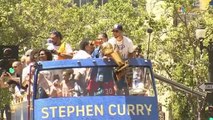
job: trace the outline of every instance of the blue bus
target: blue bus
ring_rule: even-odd
[[[80,92],[82,93],[74,96],[73,91],[65,94],[58,89],[53,89],[57,92],[61,92],[62,94],[55,96],[50,94],[51,89],[43,89],[40,87],[45,85],[43,83],[39,85],[39,81],[42,77],[46,77],[53,80],[53,76],[57,78],[57,82],[53,81],[55,86],[60,81],[64,79],[64,76],[59,76],[65,71],[71,71],[72,76],[77,71],[90,70],[90,72],[101,68],[114,68],[118,67],[113,60],[94,59],[89,59],[64,60],[54,61],[48,61],[40,62],[36,63],[35,67],[35,71],[33,79],[33,96],[31,110],[31,114],[28,114],[28,118],[35,120],[76,120],[142,120],[158,120],[158,108],[157,93],[155,84],[155,80],[153,74],[151,61],[141,58],[133,58],[128,60],[129,65],[125,74],[125,79],[127,84],[129,94],[116,94],[115,89],[103,89],[105,94],[98,94],[97,87],[96,89],[94,85],[100,85],[97,79],[101,77],[97,75],[94,81],[96,84],[89,86],[97,90],[92,92],[95,94],[89,95],[87,91],[87,93]],[[109,70],[103,74],[111,77]],[[41,74],[45,74],[47,73],[49,74],[45,76],[41,76]],[[71,76],[68,78],[72,79],[75,77]],[[108,85],[109,80],[104,84]],[[86,90],[89,88],[81,88]]]

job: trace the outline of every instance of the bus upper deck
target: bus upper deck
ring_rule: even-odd
[[[113,60],[93,59],[83,59],[69,60],[51,61],[39,62],[34,66],[35,70],[33,79],[33,106],[32,104],[33,112],[33,119],[36,120],[44,119],[48,120],[53,119],[57,120],[62,119],[97,120],[115,120],[119,119],[130,120],[154,120],[158,119],[157,93],[154,79],[152,70],[152,66],[151,61],[140,58],[133,58],[128,60],[129,65],[125,74],[125,79],[127,84],[128,92],[128,96],[122,88],[123,93],[121,94],[117,93],[113,85],[119,83],[113,73],[114,69],[118,66],[116,64]],[[61,89],[54,88],[55,92],[52,92],[49,86],[45,88],[45,82],[42,82],[41,78],[46,78],[53,79],[53,86],[57,85],[62,86]],[[89,77],[86,74],[83,80],[87,84],[83,84],[79,81],[74,79],[76,74],[76,70],[78,72],[86,71],[90,74],[89,79],[85,79]],[[70,73],[67,81],[63,81],[66,79],[66,72]],[[91,78],[91,75],[96,69],[96,75]],[[57,82],[54,81],[53,77],[57,77]],[[90,84],[90,92],[88,89],[88,84]],[[51,93],[55,93],[61,93],[56,95]],[[98,89],[102,87],[102,91]],[[56,84],[60,81],[61,84]]]

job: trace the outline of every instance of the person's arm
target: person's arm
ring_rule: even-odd
[[[92,70],[90,69],[92,68],[87,68],[86,71],[86,75],[85,80],[87,83],[90,79]]]
[[[26,88],[30,85],[28,84],[33,84],[33,76],[30,76],[28,73],[27,77],[26,75],[22,82],[22,86],[25,88]],[[39,77],[37,83],[38,82],[40,81]],[[39,76],[40,76],[39,74],[38,78]]]
[[[9,86],[5,81],[4,83],[1,79],[0,82],[0,88],[8,88]]]
[[[53,86],[57,88],[61,88],[62,83],[63,81],[60,82],[58,79],[55,79],[52,84],[53,84]]]
[[[72,59],[73,57],[73,52],[70,45],[68,44],[66,44],[65,49],[66,52],[64,53],[63,51],[52,49],[54,50],[51,50],[52,53],[64,58],[65,59]]]
[[[59,51],[58,56],[60,56],[66,59],[72,59],[73,55],[73,51],[70,45],[71,44],[65,43],[65,51],[67,52],[63,53],[60,53]]]
[[[7,76],[9,80],[12,80],[18,83],[20,82],[20,77],[16,77],[12,76],[9,72],[6,72]]]
[[[53,83],[49,81],[48,81],[50,92],[49,93],[49,97],[57,97],[61,96],[59,95],[61,91],[61,90],[60,86],[55,86],[54,83]]]
[[[128,54],[128,58],[133,58],[134,54],[134,46],[132,40],[129,39],[129,45]]]
[[[72,53],[67,54],[69,53],[58,53],[58,56],[60,56],[66,59],[72,59],[73,55]]]
[[[0,78],[0,88],[8,88],[10,86],[5,82],[3,80],[5,76],[5,73],[2,73],[1,77]]]
[[[134,51],[133,53],[129,53],[128,56],[128,58],[133,58],[134,54]]]

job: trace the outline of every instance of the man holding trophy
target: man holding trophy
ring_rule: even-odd
[[[123,26],[120,24],[115,24],[112,31],[114,37],[108,40],[108,43],[112,44],[110,45],[103,45],[102,47],[104,54],[109,54],[116,63],[118,66],[118,67],[115,72],[116,78],[117,79],[116,82],[117,89],[116,91],[117,95],[129,95],[129,92],[127,83],[125,79],[125,68],[128,67],[128,63],[127,59],[130,58],[132,58],[134,50],[133,44],[132,40],[127,37],[123,35]]]

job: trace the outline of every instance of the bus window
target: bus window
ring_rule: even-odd
[[[117,79],[114,67],[92,67],[90,68],[74,68],[64,69],[44,70],[40,71],[38,75],[37,86],[37,98],[60,97],[67,97],[90,96],[113,96],[117,95],[122,96],[122,95],[126,96],[130,95],[135,96],[154,96],[154,92],[153,88],[151,72],[150,68],[146,67],[129,67],[123,71],[126,73],[122,76],[120,80]]]
[[[132,81],[131,79],[132,83],[130,85],[130,95],[134,95],[139,96],[137,95],[148,96],[154,96],[154,91],[152,81],[151,73],[150,68],[146,67],[132,67]]]

